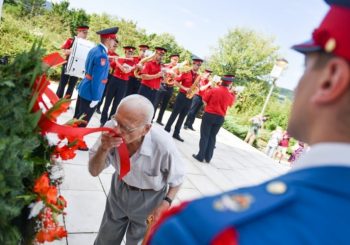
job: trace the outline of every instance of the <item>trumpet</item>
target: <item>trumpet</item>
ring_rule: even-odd
[[[213,88],[217,87],[219,84],[221,80],[221,78],[217,75],[212,76],[214,77],[209,77],[209,81],[211,85],[209,85]]]
[[[140,73],[142,68],[141,69],[138,67],[139,65],[143,66],[145,63],[150,61],[154,58],[156,53],[155,52],[149,56],[145,57],[142,59],[140,61],[137,65],[135,70],[134,71],[134,75],[135,77],[140,79],[141,77]]]

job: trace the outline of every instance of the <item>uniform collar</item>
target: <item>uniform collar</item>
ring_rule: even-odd
[[[315,167],[336,166],[350,167],[350,144],[344,143],[326,142],[328,143],[321,143],[313,145],[308,152],[304,154],[296,161],[295,166],[292,171],[300,170],[302,169]]]
[[[152,154],[152,139],[151,135],[152,127],[151,129],[145,136],[140,149],[140,154],[148,156],[151,156]]]
[[[107,53],[108,51],[108,49],[104,44],[100,43],[100,45],[104,48]]]

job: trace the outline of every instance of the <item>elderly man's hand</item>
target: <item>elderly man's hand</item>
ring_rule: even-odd
[[[159,218],[160,218],[161,214],[170,208],[170,204],[166,201],[163,200],[160,205],[153,210],[150,215],[153,215],[153,222],[158,222]]]
[[[123,141],[121,137],[114,135],[116,134],[108,133],[102,133],[101,140],[101,146],[100,146],[103,151],[108,151],[113,148],[116,147],[118,147]]]

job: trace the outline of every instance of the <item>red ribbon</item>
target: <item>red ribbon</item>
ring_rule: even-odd
[[[51,133],[56,133],[65,137],[70,138],[82,139],[85,136],[92,133],[105,131],[109,132],[118,136],[117,132],[114,129],[105,127],[97,128],[86,128],[74,127],[66,125],[60,125],[55,122],[51,120],[43,114],[42,114],[39,122],[39,126],[41,129],[42,134],[50,132]],[[49,100],[51,104],[55,104],[59,99],[55,93],[48,87],[50,83],[47,79],[45,75],[43,75],[37,79],[33,87],[34,91],[33,95],[37,95],[37,97],[33,107],[33,112],[40,110],[39,102],[41,102],[45,109],[49,109],[47,104],[43,99],[43,95],[46,95]],[[119,154],[120,160],[120,170],[119,179],[122,179],[130,170],[130,162],[129,153],[126,145],[123,141],[117,148]],[[54,63],[50,63],[51,66],[58,66]],[[59,62],[61,60],[55,59]]]

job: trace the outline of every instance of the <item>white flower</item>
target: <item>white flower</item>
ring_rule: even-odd
[[[29,209],[30,207],[31,209],[28,219],[31,219],[32,217],[36,217],[45,206],[43,202],[44,201],[37,201],[39,202],[32,203],[29,205]]]

